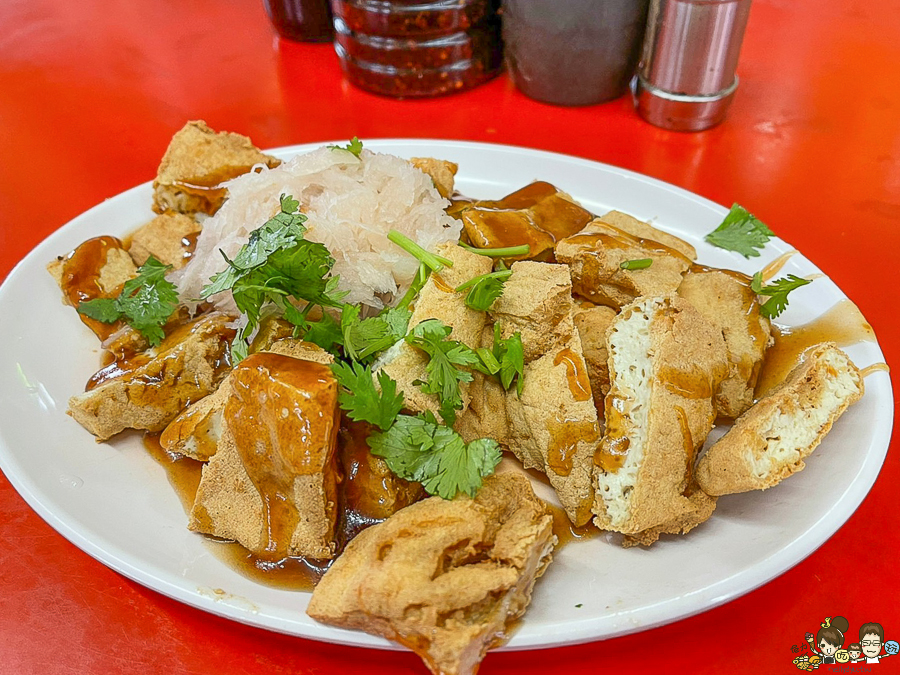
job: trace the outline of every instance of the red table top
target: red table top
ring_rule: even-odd
[[[88,207],[152,177],[171,135],[189,119],[204,119],[214,128],[247,133],[261,148],[344,138],[414,137],[460,139],[519,145],[577,155],[634,170],[673,183],[722,204],[743,203],[825,271],[858,305],[874,327],[889,363],[900,364],[896,258],[900,243],[900,14],[895,0],[834,0],[824,3],[755,0],[739,66],[741,85],[726,124],[700,134],[677,134],[651,127],[636,117],[628,97],[600,106],[566,109],[536,103],[519,94],[505,75],[468,93],[424,101],[396,101],[367,94],[344,82],[331,46],[294,44],[274,38],[259,0],[207,0],[110,3],[104,0],[4,0],[0,5],[0,280],[42,239]],[[177,603],[122,577],[75,548],[42,521],[0,475],[0,673],[216,673],[220,675],[342,672],[425,673],[417,656],[333,646],[246,627]],[[733,602],[668,626],[612,640],[550,650],[489,654],[481,673],[660,672],[759,673],[791,668],[792,649],[827,616],[842,614],[854,625],[879,620],[892,640],[900,636],[897,504],[897,431],[879,480],[853,518],[815,553],[782,576]],[[891,659],[881,669],[900,666]]]

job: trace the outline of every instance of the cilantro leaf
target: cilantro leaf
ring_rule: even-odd
[[[716,246],[728,250],[735,251],[747,258],[758,256],[760,251],[774,234],[766,225],[738,204],[734,204],[722,223],[713,231],[706,235],[705,240]]]
[[[341,319],[341,330],[344,353],[348,358],[358,361],[365,361],[381,351],[390,347],[405,336],[411,312],[404,308],[388,308],[378,315],[364,319],[359,319],[360,307],[344,304]]]
[[[494,346],[494,354],[500,365],[500,382],[507,391],[515,380],[517,385],[517,394],[521,396],[524,380],[524,351],[520,332],[516,332],[508,338],[500,339],[499,325],[495,323]]]
[[[339,322],[334,319],[330,314],[324,311],[322,317],[316,321],[307,321],[295,330],[295,336],[317,345],[329,352],[333,352],[335,344],[342,344],[342,335]]]
[[[175,284],[165,280],[165,275],[173,266],[164,264],[151,255],[146,262],[137,270],[137,276],[126,282],[118,297],[114,299],[100,298],[80,303],[77,309],[81,313],[104,323],[113,323],[121,318],[130,326],[142,334],[148,341],[151,346],[157,346],[165,336],[162,326],[166,323],[178,306],[178,297]]]
[[[456,411],[462,408],[463,404],[460,388],[460,383],[472,381],[473,377],[470,371],[461,368],[476,366],[479,362],[478,356],[472,349],[460,342],[449,338],[452,329],[436,319],[428,319],[416,325],[404,339],[410,344],[424,351],[430,358],[426,367],[427,379],[419,384],[421,390],[425,393],[436,394],[441,404],[440,413],[446,424],[451,425],[455,422]]]
[[[505,283],[512,274],[511,270],[505,269],[499,271],[477,276],[454,289],[458,292],[469,289],[465,302],[466,306],[477,311],[487,311],[491,306],[502,294]]]
[[[384,372],[378,372],[377,377],[381,392],[375,387],[372,369],[357,362],[346,363],[337,360],[330,367],[341,388],[339,395],[339,404],[352,420],[368,422],[387,432],[405,404],[403,394],[397,392],[397,383]]]
[[[466,444],[458,434],[448,427],[438,425],[433,416],[417,416],[399,415],[391,428],[386,432],[369,435],[368,442],[373,454],[383,458],[394,473],[405,479],[422,483],[428,493],[450,500],[461,492],[474,497],[482,484],[482,478],[492,474],[501,458],[500,448],[496,441],[489,439],[478,439]]]
[[[336,145],[331,145],[327,148],[334,150],[344,150],[349,152],[359,158],[363,147],[362,143],[355,135],[346,146]]]
[[[770,319],[778,317],[786,308],[788,303],[787,296],[792,291],[812,282],[808,279],[804,279],[790,274],[763,287],[762,272],[757,272],[753,277],[751,283],[751,290],[759,295],[769,297],[767,301],[761,305],[760,310],[761,314]]]

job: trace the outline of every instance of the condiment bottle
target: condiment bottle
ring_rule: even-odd
[[[333,38],[333,24],[329,0],[263,0],[266,11],[273,25],[280,36],[291,40],[307,42],[331,42]]]
[[[503,34],[507,65],[512,79],[520,91],[530,98],[553,104],[574,106],[600,103],[619,97],[626,92],[636,66],[646,23],[648,0],[503,0]]]
[[[676,131],[699,131],[723,122],[738,85],[736,70],[741,46],[752,0],[652,0],[642,54],[635,86],[635,103],[639,114],[651,124]]]
[[[502,63],[498,0],[331,0],[334,16],[335,48],[346,76],[353,84],[372,92],[400,98],[434,96],[468,89],[496,75]]]

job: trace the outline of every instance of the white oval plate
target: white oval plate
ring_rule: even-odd
[[[0,466],[19,493],[52,527],[91,556],[141,584],[200,609],[249,624],[317,640],[381,648],[393,647],[384,639],[320,625],[304,614],[309,595],[261,586],[239,575],[211,553],[201,536],[187,532],[185,514],[164,473],[135,436],[100,445],[65,413],[67,398],[79,391],[98,365],[99,344],[70,308],[62,305],[58,289],[44,265],[89,238],[104,234],[123,236],[152,218],[149,182],[102,203],[55,232],[17,265],[0,290]],[[787,570],[814,551],[848,519],[874,483],[888,448],[893,416],[893,402],[888,374],[878,371],[866,379],[866,396],[843,416],[801,472],[776,489],[722,498],[712,519],[686,537],[664,539],[649,549],[623,549],[602,537],[567,545],[538,584],[526,619],[505,648],[518,649],[563,645],[616,636],[674,621],[737,598]],[[775,238],[753,261],[706,244],[701,238],[720,222],[727,209],[676,187],[625,170],[577,158],[513,147],[448,141],[380,140],[367,142],[365,147],[402,156],[435,156],[459,163],[458,189],[476,198],[497,198],[538,178],[551,182],[597,213],[614,208],[651,222],[694,243],[701,263],[752,272],[791,248]],[[792,326],[812,320],[846,297],[830,279],[821,278],[791,294],[790,308],[779,320]],[[884,359],[876,342],[863,342],[846,349],[859,368]],[[820,272],[812,263],[796,254],[782,271],[803,276]],[[309,144],[273,151],[282,159],[318,147]]]

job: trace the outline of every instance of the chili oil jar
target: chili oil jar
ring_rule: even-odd
[[[353,84],[369,91],[398,98],[435,96],[466,90],[489,79],[498,73],[502,64],[502,51],[499,12],[500,0],[330,0],[334,16],[335,48],[346,76]]]

